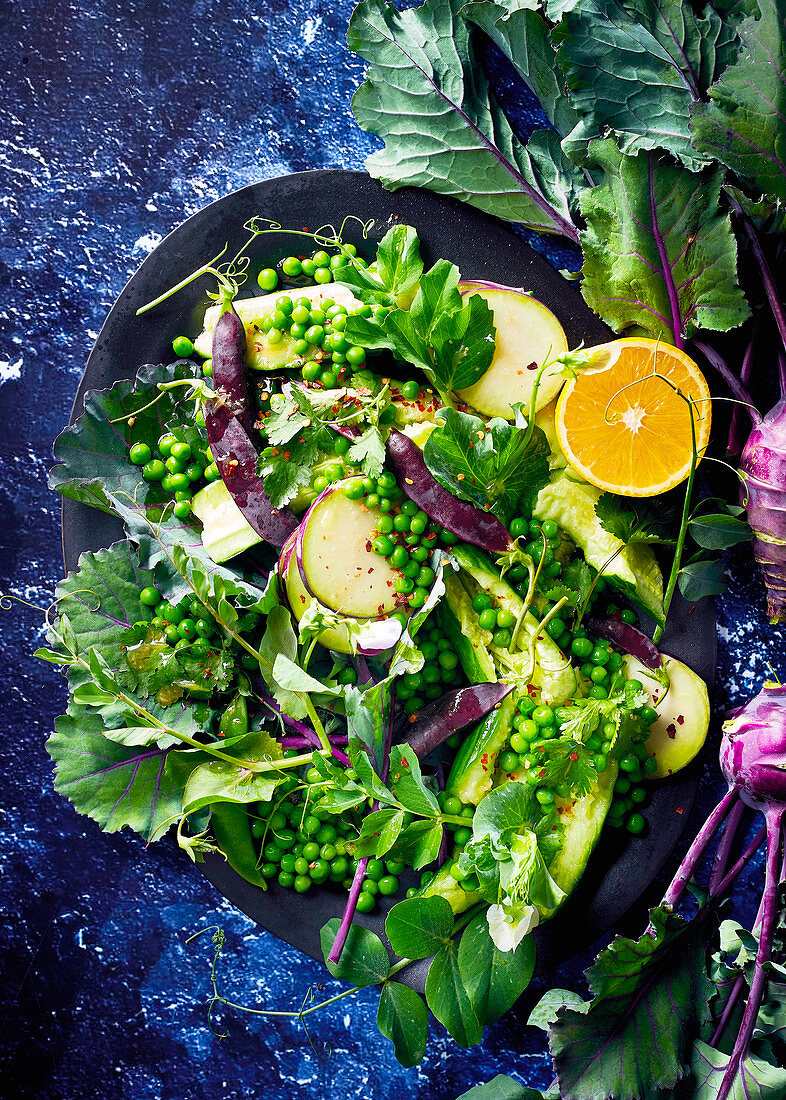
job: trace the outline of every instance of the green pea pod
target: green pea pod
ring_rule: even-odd
[[[259,870],[257,853],[251,832],[250,821],[245,804],[223,802],[211,804],[211,827],[214,838],[232,868],[250,883],[265,889],[266,883]]]
[[[446,783],[446,794],[459,798],[463,802],[477,805],[491,789],[497,756],[508,740],[519,694],[514,691],[503,700],[499,706],[487,714],[466,737],[455,758]]]
[[[439,896],[444,897],[450,904],[454,914],[457,915],[473,905],[480,900],[480,895],[472,891],[464,890],[460,883],[456,881],[445,866],[438,871],[430,882],[420,890],[418,896],[422,897]]]
[[[498,680],[492,657],[482,638],[483,632],[478,623],[478,618],[472,607],[471,599],[456,575],[445,575],[446,598],[438,604],[437,617],[439,624],[454,647],[464,671],[470,683],[492,683]]]
[[[228,707],[224,710],[219,723],[219,734],[223,737],[233,737],[240,736],[248,732],[249,728],[247,704],[245,696],[237,693]]]

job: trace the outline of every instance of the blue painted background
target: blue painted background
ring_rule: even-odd
[[[524,1027],[532,997],[489,1031],[481,1047],[462,1052],[434,1022],[424,1066],[404,1071],[374,1027],[375,994],[365,991],[309,1018],[313,1049],[294,1021],[226,1012],[216,1018],[228,1037],[218,1040],[205,1025],[211,951],[208,935],[187,946],[188,934],[219,924],[229,937],[218,977],[226,997],[275,1009],[296,1009],[311,984],[321,999],[341,990],[322,966],[299,955],[240,916],[167,842],[146,850],[134,835],[106,836],[51,791],[51,768],[43,746],[65,697],[57,672],[30,657],[41,638],[42,613],[61,574],[59,501],[45,489],[52,440],[64,424],[88,351],[113,300],[142,259],[171,228],[212,200],[257,179],[314,167],[359,167],[376,142],[355,126],[348,103],[364,67],[343,45],[351,0],[119,2],[108,0],[2,0],[0,27],[0,591],[20,597],[0,618],[0,666],[4,670],[0,868],[3,895],[0,1072],[5,1095],[41,1100],[229,1098],[448,1099],[502,1070],[541,1087],[552,1079],[541,1033]],[[719,601],[720,657],[717,714],[759,688],[770,663],[783,674],[783,633],[766,627],[761,588],[746,550],[730,559],[731,593]],[[526,131],[535,114],[510,72],[491,55],[496,84]],[[694,827],[721,790],[715,752],[710,748]],[[578,988],[588,955],[537,981],[537,990],[555,982]],[[747,885],[760,890],[755,866],[742,886],[743,909]],[[568,253],[551,252],[559,267],[570,261]]]

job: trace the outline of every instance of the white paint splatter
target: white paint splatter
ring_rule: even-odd
[[[322,18],[318,16],[314,18],[308,16],[304,21],[302,35],[305,45],[312,45],[322,25]]]
[[[161,242],[162,238],[161,234],[154,232],[150,232],[137,239],[134,244],[134,251],[141,250],[150,253]]]
[[[21,371],[23,363],[23,358],[21,357],[14,362],[0,360],[0,384],[11,381],[18,381],[21,377]]]

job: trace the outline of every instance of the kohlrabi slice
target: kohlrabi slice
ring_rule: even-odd
[[[529,408],[534,385],[542,365],[567,351],[568,346],[565,334],[558,320],[548,308],[522,290],[482,283],[461,283],[459,288],[463,296],[479,293],[493,311],[496,331],[496,349],[490,367],[477,383],[459,392],[461,399],[486,416],[514,419],[513,404],[520,403]],[[535,404],[536,411],[544,407],[556,396],[564,381],[558,363],[546,368],[541,376]]]
[[[658,713],[658,718],[651,728],[647,744],[648,753],[655,758],[658,769],[647,777],[653,779],[667,777],[682,769],[698,754],[706,739],[710,718],[710,708],[707,687],[704,681],[686,665],[674,658],[663,654],[664,668],[669,678],[668,692],[658,680],[653,678],[653,673],[631,655],[625,656],[623,663],[628,677],[639,679],[651,696],[651,704]]]
[[[328,612],[366,624],[386,617],[396,610],[399,597],[394,583],[400,575],[383,557],[372,550],[378,513],[367,508],[363,501],[350,499],[343,492],[342,484],[338,483],[321,494],[304,517],[292,546],[282,555],[280,567],[286,581],[287,598],[297,621],[315,601]],[[320,642],[330,648],[345,652],[352,651],[347,628],[337,627],[320,634]]]
[[[295,357],[293,340],[285,334],[277,341],[271,343],[260,322],[275,311],[277,299],[285,295],[293,299],[308,298],[314,307],[319,307],[327,298],[351,311],[362,305],[347,289],[331,283],[281,291],[263,296],[235,300],[234,307],[246,330],[249,368],[260,370],[277,370],[289,366]],[[219,313],[219,306],[215,305],[206,310],[202,331],[193,344],[200,355],[210,356],[212,351],[212,335]]]

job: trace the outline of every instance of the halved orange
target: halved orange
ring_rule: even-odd
[[[691,422],[692,415],[697,453],[700,459],[708,445],[711,422],[710,394],[703,373],[684,352],[662,341],[634,337],[621,339],[590,349],[590,365],[564,386],[557,403],[556,426],[559,444],[569,463],[591,484],[621,496],[640,497],[661,494],[682,482],[689,474],[693,449]]]

